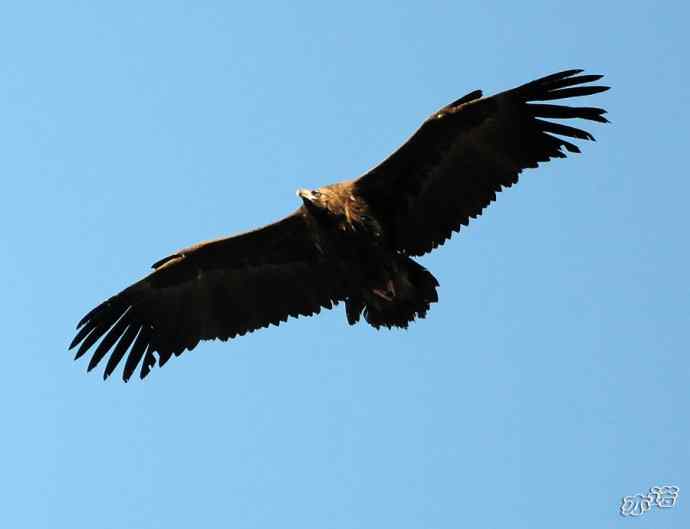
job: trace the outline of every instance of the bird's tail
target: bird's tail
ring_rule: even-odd
[[[395,262],[393,273],[384,283],[376,288],[369,288],[361,291],[360,296],[349,298],[346,303],[348,321],[351,325],[359,321],[362,314],[369,324],[378,329],[382,326],[389,328],[394,327],[407,328],[409,324],[417,318],[425,318],[431,304],[439,300],[436,290],[439,284],[435,277],[426,269],[408,257],[398,257]]]

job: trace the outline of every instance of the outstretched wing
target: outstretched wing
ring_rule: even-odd
[[[569,70],[548,76],[491,97],[483,98],[480,91],[473,92],[443,108],[426,120],[418,131],[390,157],[355,182],[356,189],[383,221],[397,250],[412,255],[421,255],[441,245],[472,218],[476,218],[496,197],[496,193],[517,182],[519,173],[524,169],[537,167],[539,162],[565,157],[563,150],[579,154],[578,147],[559,136],[590,140],[595,139],[587,132],[570,126],[541,119],[546,118],[564,119],[579,118],[605,123],[605,110],[598,108],[531,103],[593,94],[607,90],[605,86],[579,86],[600,79],[601,75],[579,75],[583,70]]]
[[[168,257],[154,264],[155,271],[93,309],[79,322],[77,334],[69,348],[79,346],[75,358],[81,357],[101,339],[90,359],[88,370],[93,369],[109,354],[103,378],[108,377],[126,356],[123,378],[126,382],[140,364],[140,378],[145,377],[157,361],[162,366],[174,355],[193,349],[200,340],[219,339],[225,340],[286,320],[290,316],[313,315],[345,298],[347,290],[347,276],[336,262],[324,260],[314,248],[302,213],[298,211],[283,220],[257,230],[233,237],[198,244]]]

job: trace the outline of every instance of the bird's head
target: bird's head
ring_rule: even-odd
[[[305,209],[314,216],[323,220],[327,218],[331,219],[331,221],[340,219],[346,215],[345,210],[345,206],[348,199],[351,195],[351,186],[342,184],[335,184],[312,190],[299,189],[296,194],[302,199]]]
[[[315,208],[321,209],[325,207],[325,198],[323,190],[316,190],[298,189],[297,194],[303,201],[305,206],[310,209]]]

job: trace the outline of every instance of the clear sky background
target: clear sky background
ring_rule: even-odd
[[[690,413],[688,196],[689,100],[687,9],[682,2],[242,2],[5,2],[0,9],[0,130],[2,190],[0,258],[3,369],[0,378],[0,526],[10,528],[369,528],[690,528]],[[582,145],[584,154],[533,170],[452,241],[421,261],[441,280],[440,303],[406,332],[378,332],[365,325],[347,327],[343,308],[229,342],[204,343],[140,381],[103,380],[65,350],[78,319],[93,306],[146,273],[152,262],[185,245],[271,222],[299,205],[293,191],[357,176],[389,154],[435,109],[476,88],[492,93],[571,66],[606,75],[612,90],[583,100],[582,104],[607,107],[612,125],[588,124],[598,141]],[[622,498],[665,483],[682,488],[677,506],[633,521],[616,513]]]

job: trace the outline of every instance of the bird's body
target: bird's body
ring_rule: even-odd
[[[579,153],[578,147],[553,134],[593,140],[586,131],[539,118],[577,118],[606,122],[603,109],[528,103],[591,94],[608,89],[600,86],[577,86],[600,78],[571,70],[555,74],[486,99],[476,90],[433,114],[399,150],[359,179],[297,192],[304,203],[297,211],[274,224],[236,236],[198,244],[156,262],[152,273],[90,311],[81,321],[71,348],[79,345],[78,358],[101,339],[90,360],[90,370],[109,354],[105,372],[107,378],[126,355],[123,377],[126,381],[140,364],[142,379],[158,361],[159,366],[205,339],[229,339],[285,320],[290,316],[311,315],[344,301],[348,323],[354,324],[363,316],[373,327],[405,327],[416,318],[424,317],[437,296],[438,280],[411,258],[431,251],[483,211],[501,189],[516,183],[519,172],[555,157],[566,157],[560,148]]]
[[[377,328],[382,325],[404,327],[417,316],[424,316],[431,303],[437,301],[436,287],[438,283],[430,273],[409,258],[399,253],[394,246],[388,230],[384,228],[378,212],[370,206],[354,182],[343,182],[312,191],[302,190],[298,193],[305,203],[300,212],[311,227],[314,244],[326,259],[342,263],[344,267],[342,277],[348,279],[346,303],[347,321],[351,324],[358,322],[363,311],[368,322]]]

